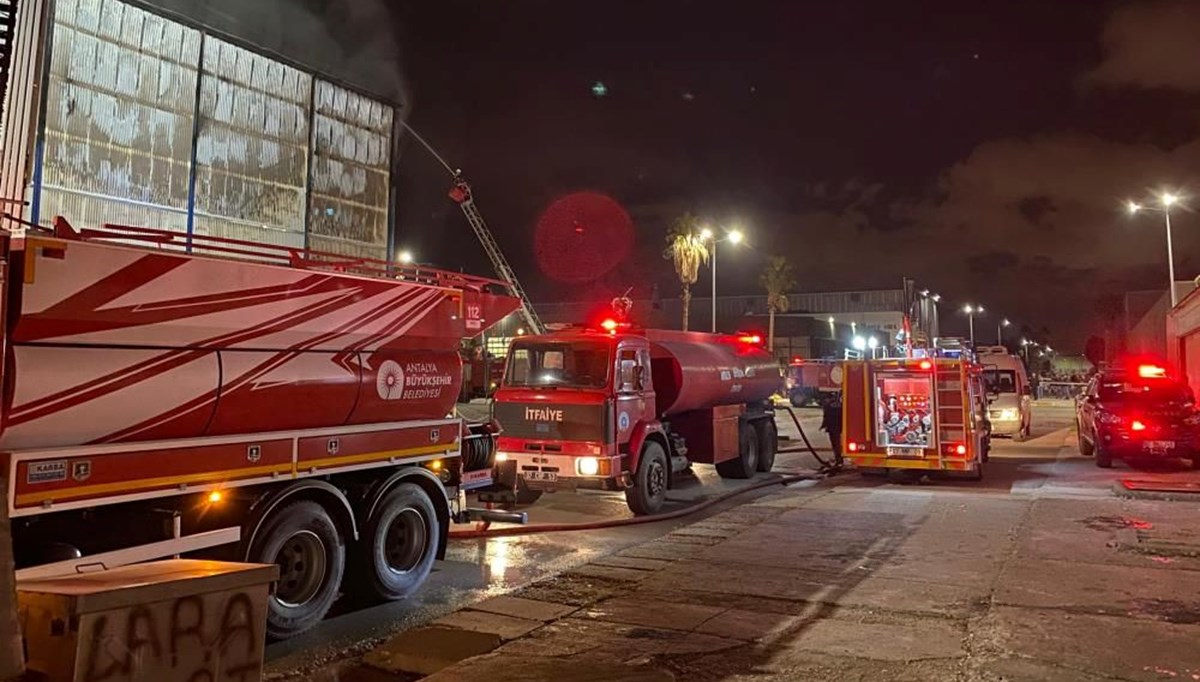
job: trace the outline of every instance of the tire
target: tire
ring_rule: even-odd
[[[633,486],[625,490],[626,503],[636,517],[655,514],[660,510],[666,498],[669,466],[665,452],[659,443],[650,441],[643,446]]]
[[[747,479],[754,475],[758,465],[760,451],[757,431],[750,423],[743,423],[739,429],[739,453],[737,457],[717,464],[716,468],[721,478]]]
[[[356,566],[359,570],[362,584],[371,595],[383,600],[392,601],[408,597],[422,585],[432,570],[442,529],[432,499],[419,485],[412,483],[400,483],[382,497],[365,525],[364,531],[356,548]]]
[[[521,505],[531,505],[537,502],[542,496],[545,491],[541,490],[531,489],[522,477],[518,476],[515,494],[516,498],[516,504]]]
[[[983,480],[983,461],[978,461],[974,470],[968,474],[967,479],[974,482],[978,482]]]
[[[775,462],[778,443],[777,427],[772,416],[758,421],[755,425],[759,447],[759,452],[757,466],[757,472],[768,472],[772,470]]]
[[[317,502],[302,499],[275,511],[264,521],[247,556],[247,561],[279,565],[280,577],[267,606],[266,633],[269,638],[279,640],[295,636],[311,628],[321,621],[336,600],[345,570],[346,550],[344,538],[327,510]]]
[[[804,407],[806,403],[806,399],[799,393],[792,393],[789,398],[790,402],[793,407],[798,408]]]
[[[1100,447],[1094,447],[1094,454],[1096,466],[1100,468],[1111,468],[1113,464],[1111,453]]]
[[[1094,455],[1094,444],[1084,438],[1081,430],[1077,431],[1078,445],[1081,456],[1090,457]]]

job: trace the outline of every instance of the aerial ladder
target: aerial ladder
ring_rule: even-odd
[[[478,239],[481,243],[500,279],[509,285],[513,293],[519,300],[521,314],[531,334],[544,334],[547,330],[534,310],[530,300],[475,203],[471,187],[461,171],[450,166],[407,122],[401,121],[401,125],[452,175],[453,184],[448,194],[459,206]]]

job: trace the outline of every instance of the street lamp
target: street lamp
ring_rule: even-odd
[[[859,351],[863,351],[867,348],[867,343],[865,338],[861,336],[855,335],[852,340],[852,345],[854,349]]]
[[[963,312],[967,314],[969,319],[970,341],[973,349],[975,345],[974,316],[977,314],[983,314],[985,311],[983,306],[977,306],[970,304],[966,304],[963,309]]]
[[[713,230],[708,227],[703,227],[700,233],[700,239],[711,243],[712,290],[712,299],[711,304],[712,312],[711,331],[716,334],[717,328],[717,244],[722,241],[727,241],[734,245],[741,243],[744,237],[743,233],[737,228],[729,230],[724,239],[717,239]]]
[[[412,253],[408,250],[403,250],[399,252],[397,257],[400,263],[406,265],[413,263],[413,257]]]
[[[999,322],[997,326],[997,345],[1003,345],[1002,331],[1004,327],[1008,327],[1011,323],[1009,319],[1005,318]]]
[[[1169,281],[1168,289],[1172,309],[1178,304],[1174,283],[1175,279],[1170,212],[1171,207],[1179,202],[1179,196],[1169,192],[1164,192],[1158,197],[1161,207],[1144,206],[1133,201],[1126,203],[1130,215],[1135,215],[1141,211],[1158,211],[1164,215],[1165,223]]]

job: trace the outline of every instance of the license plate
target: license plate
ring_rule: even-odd
[[[547,482],[556,482],[558,478],[558,472],[549,472],[531,471],[529,472],[523,472],[522,476],[528,481]]]
[[[888,457],[907,458],[921,458],[925,455],[923,449],[919,448],[888,447],[887,450]]]
[[[1176,445],[1174,441],[1148,441],[1144,443],[1144,449],[1152,453],[1162,453],[1174,449]]]

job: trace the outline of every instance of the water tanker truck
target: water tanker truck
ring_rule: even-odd
[[[544,335],[519,337],[510,346],[503,384],[494,397],[494,416],[502,430],[497,440],[498,458],[516,462],[523,501],[531,501],[547,490],[574,489],[623,490],[630,509],[637,515],[655,514],[664,503],[667,491],[693,463],[714,464],[722,478],[744,478],[772,469],[778,438],[769,399],[781,386],[780,366],[760,345],[758,337],[640,329],[606,320],[599,328],[565,330]]]
[[[24,238],[0,237],[2,431],[0,445],[19,578],[38,578],[195,552],[221,558],[279,565],[280,577],[268,606],[267,633],[281,639],[318,623],[343,590],[364,592],[375,598],[397,600],[417,590],[445,550],[449,523],[475,516],[461,504],[463,489],[493,484],[494,431],[451,416],[461,383],[460,338],[478,334],[519,306],[504,283],[446,272],[190,234],[115,226],[77,231],[59,218],[52,233],[32,231]]]

